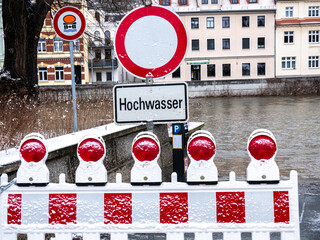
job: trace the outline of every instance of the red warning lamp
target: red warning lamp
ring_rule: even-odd
[[[106,155],[106,149],[104,141],[101,137],[93,135],[87,135],[80,140],[78,144],[77,151],[77,155],[80,163],[76,171],[76,185],[105,185],[107,182],[107,172],[105,166],[103,165],[103,161]]]
[[[46,145],[46,141],[44,137],[40,134],[36,133],[31,133],[26,136],[22,141],[20,145],[19,152],[21,163],[17,173],[17,185],[45,185],[49,183],[49,171],[45,163],[48,156],[48,149]]]
[[[133,141],[132,146],[132,155],[135,161],[134,165],[131,171],[131,183],[139,185],[142,184],[160,184],[162,181],[162,175],[161,170],[157,162],[160,156],[161,149],[160,148],[160,143],[156,135],[150,132],[142,132],[137,135]]]
[[[191,157],[196,161],[204,160],[206,161],[211,159],[215,154],[215,145],[213,141],[207,137],[202,136],[194,138],[189,144],[188,147],[188,151]]]
[[[197,184],[201,183],[210,184],[216,184],[218,181],[218,174],[217,169],[213,161],[216,151],[216,146],[214,138],[210,132],[201,130],[192,134],[189,139],[187,145],[187,153],[190,160],[190,164],[187,170],[187,182],[190,184]]]
[[[251,160],[247,169],[247,181],[250,183],[276,183],[280,181],[280,176],[279,169],[275,161],[275,157],[277,152],[277,147],[276,140],[273,134],[269,130],[263,129],[257,129],[251,133],[248,140],[247,147],[248,153]]]
[[[152,161],[159,155],[160,151],[159,146],[156,142],[156,141],[150,138],[144,137],[139,139],[138,139],[134,144],[132,148],[132,153],[135,157],[138,160],[142,162],[145,161]]]
[[[105,154],[105,149],[102,143],[98,140],[94,138],[88,138],[81,142],[79,146],[78,147],[78,154],[79,158],[86,162],[96,162],[100,160]]]

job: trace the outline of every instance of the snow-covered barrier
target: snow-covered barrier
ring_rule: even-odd
[[[262,160],[258,166],[259,174],[255,179],[250,178],[246,181],[236,181],[235,172],[230,172],[229,181],[219,181],[215,184],[207,184],[201,181],[199,185],[177,182],[176,173],[172,174],[171,182],[163,182],[158,185],[153,184],[139,185],[122,182],[121,174],[117,174],[116,183],[109,182],[99,186],[90,184],[81,185],[66,183],[64,174],[61,174],[59,183],[50,183],[46,185],[28,184],[8,186],[8,178],[5,174],[1,176],[1,189],[7,189],[0,194],[0,240],[16,240],[18,232],[27,234],[29,240],[45,240],[45,233],[55,233],[55,240],[71,240],[73,234],[82,234],[84,240],[99,240],[101,235],[107,233],[111,235],[111,240],[121,240],[128,239],[128,233],[165,233],[168,240],[184,240],[184,233],[193,232],[196,240],[212,239],[212,233],[222,233],[224,240],[240,240],[242,233],[251,233],[252,240],[265,240],[270,239],[270,233],[279,232],[282,240],[300,240],[299,226],[298,185],[297,171],[290,171],[290,180],[283,180],[269,178],[269,164],[263,171],[264,163],[272,159],[273,166],[276,149],[275,138],[267,131],[255,131],[249,139],[248,148],[250,158],[256,160]],[[212,161],[213,147],[216,143],[211,135],[202,132],[193,138],[198,140],[192,146],[198,145],[202,153],[195,156],[194,149],[187,154],[194,156],[194,161]],[[135,144],[139,139],[148,140],[149,148],[154,150],[153,162],[160,152],[160,146],[155,137],[149,136],[154,142],[149,141],[146,133],[143,138],[138,137],[134,140]],[[97,149],[92,154],[101,154],[92,159],[99,159],[104,150],[95,143],[86,147],[87,151],[86,155],[91,154],[93,148]],[[80,183],[86,183],[86,179],[92,177],[88,175]],[[199,170],[207,164],[199,164]],[[211,149],[207,153],[206,145]],[[201,144],[201,138],[206,141]],[[136,157],[142,154],[137,152]],[[147,172],[142,173],[149,177]],[[106,176],[104,171],[101,176]],[[255,184],[250,184],[253,179]],[[81,152],[86,148],[82,147]],[[273,152],[268,153],[267,149]],[[206,176],[210,173],[205,172]]]

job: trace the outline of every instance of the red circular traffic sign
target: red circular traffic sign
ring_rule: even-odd
[[[83,14],[79,9],[74,7],[68,6],[69,7],[64,7],[57,11],[53,19],[53,26],[55,31],[57,35],[63,39],[68,41],[72,41],[78,39],[84,32],[86,25],[86,23],[85,18]]]
[[[184,59],[187,51],[188,43],[188,37],[186,29],[179,16],[175,13],[163,7],[157,6],[151,6],[147,7],[141,7],[134,10],[124,17],[120,23],[117,30],[115,40],[115,50],[119,60],[123,67],[129,72],[135,76],[141,78],[146,78],[151,76],[155,79],[163,77],[175,71],[180,65]]]

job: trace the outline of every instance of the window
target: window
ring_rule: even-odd
[[[112,72],[106,72],[106,75],[107,81],[112,81]]]
[[[317,56],[311,56],[310,55],[308,64],[309,68],[319,68],[319,57]]]
[[[110,46],[111,44],[111,36],[110,31],[105,31],[105,44]]]
[[[230,17],[222,17],[222,28],[230,28]]]
[[[206,24],[207,28],[214,28],[214,17],[207,17],[206,21],[207,19]]]
[[[100,32],[99,31],[95,31],[94,34],[95,41],[100,41],[101,40],[100,36]]]
[[[258,0],[248,0],[248,3],[258,3]]]
[[[285,31],[284,34],[284,43],[288,44],[293,43],[294,43],[294,32],[292,31]]]
[[[215,48],[215,40],[213,39],[207,39],[207,50],[214,50]]]
[[[63,81],[64,79],[64,70],[62,66],[59,66],[55,67],[55,80],[58,81]]]
[[[39,81],[48,81],[47,74],[47,67],[39,67],[38,69]]]
[[[54,52],[62,52],[63,50],[63,42],[61,38],[54,38]]]
[[[46,39],[44,38],[40,38],[38,42],[38,50],[39,54],[41,52],[46,52]]]
[[[242,27],[249,27],[249,18],[250,20],[249,16],[242,16]]]
[[[74,48],[74,52],[80,52],[80,40],[78,39],[73,41]]]
[[[295,69],[296,65],[296,57],[282,57],[282,69]]]
[[[193,39],[192,42],[192,50],[199,50],[199,40],[197,39]]]
[[[218,2],[218,0],[211,0],[211,4],[217,4]]]
[[[98,23],[100,23],[100,13],[96,11],[95,14],[95,18]]]
[[[191,28],[194,29],[198,29],[199,27],[199,18],[191,18]]]
[[[105,60],[111,60],[111,49],[105,49]]]
[[[265,27],[265,16],[257,16],[257,26],[260,27]]]
[[[102,76],[101,72],[96,72],[96,80],[97,82],[101,82],[102,80]]]
[[[242,76],[250,76],[250,63],[243,63],[242,66]]]
[[[95,52],[95,58],[96,60],[100,60],[101,58],[101,51],[98,49],[96,49]]]
[[[231,4],[238,4],[239,2],[239,0],[231,0],[231,2],[230,0]]]
[[[293,16],[293,7],[286,7],[285,10],[285,14],[286,18],[294,17]]]
[[[264,75],[265,75],[266,69],[266,64],[264,63],[257,63],[257,75],[261,76]]]
[[[230,39],[228,38],[224,39],[222,39],[222,48],[225,49],[230,49]]]
[[[170,6],[170,0],[160,0],[160,5],[166,6]]]
[[[313,17],[319,16],[319,7],[317,6],[311,6],[310,8],[309,6],[308,16]]]
[[[319,43],[319,32],[318,30],[316,31],[309,31],[309,43]]]
[[[202,4],[208,4],[208,0],[202,0]]]
[[[188,5],[188,1],[186,0],[179,0],[179,5]]]
[[[222,65],[223,71],[223,76],[231,76],[231,64],[224,64]]]
[[[265,48],[265,38],[263,37],[258,37],[257,46],[259,48]]]
[[[207,67],[207,77],[215,77],[215,64],[208,64]]]
[[[172,73],[172,78],[180,78],[180,67]]]
[[[242,38],[242,49],[250,49],[250,38]]]

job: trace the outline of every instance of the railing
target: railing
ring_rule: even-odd
[[[109,233],[112,240],[121,240],[128,239],[128,233],[165,233],[168,240],[184,240],[184,233],[194,233],[195,240],[212,239],[213,233],[221,233],[224,240],[240,240],[242,233],[250,232],[253,240],[270,240],[270,233],[279,232],[282,240],[299,240],[298,176],[296,171],[291,171],[289,180],[280,180],[272,161],[276,152],[274,135],[265,130],[254,131],[248,141],[248,149],[251,160],[247,172],[247,181],[237,181],[234,171],[230,173],[229,181],[218,181],[212,167],[215,150],[215,141],[210,133],[203,131],[195,132],[188,141],[188,155],[191,160],[187,174],[187,183],[177,182],[177,176],[173,172],[171,182],[161,182],[161,170],[154,167],[160,154],[159,142],[154,134],[148,132],[139,134],[133,141],[132,152],[135,162],[131,175],[131,183],[123,183],[121,174],[117,174],[115,183],[107,182],[107,173],[102,164],[105,154],[105,147],[102,139],[94,136],[85,137],[79,142],[77,153],[80,163],[76,175],[76,184],[65,183],[65,175],[61,173],[59,183],[48,183],[49,177],[45,167],[45,141],[38,135],[29,135],[22,142],[20,149],[22,163],[17,174],[17,185],[8,186],[8,178],[6,174],[1,175],[1,189],[5,190],[0,195],[0,235],[2,240],[16,240],[18,232],[27,234],[29,240],[43,240],[46,233],[54,233],[56,240],[71,240],[73,234],[82,234],[83,240],[99,240],[102,234]],[[32,144],[32,152],[28,148],[28,144]],[[252,165],[253,161],[259,161],[258,165]],[[255,175],[250,172],[253,166]],[[213,179],[209,178],[210,174],[214,175]]]

